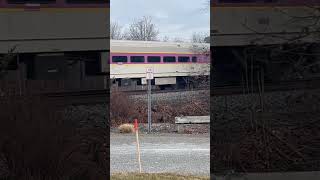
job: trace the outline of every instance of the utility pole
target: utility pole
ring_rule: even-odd
[[[148,133],[152,132],[151,131],[151,125],[152,121],[151,116],[152,112],[151,114],[151,86],[152,88],[151,83],[152,78],[153,80],[153,68],[147,68],[146,71],[146,77],[148,89],[147,95],[148,107],[147,113],[148,115]]]
[[[148,81],[148,133],[152,132],[151,131],[151,79],[146,80]]]

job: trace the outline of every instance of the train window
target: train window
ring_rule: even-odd
[[[195,56],[192,57],[192,62],[197,62],[197,57]]]
[[[112,62],[127,62],[127,56],[112,56]]]
[[[78,4],[98,4],[96,3],[101,4],[105,4],[109,3],[109,0],[66,0],[67,3]]]
[[[57,1],[55,0],[8,0],[6,1],[10,4],[19,4],[34,3],[45,4],[54,3]]]
[[[131,56],[130,59],[131,62],[136,63],[141,63],[145,61],[144,58],[144,56]]]
[[[147,61],[150,62],[160,62],[161,60],[160,56],[148,56]]]
[[[190,62],[190,57],[186,56],[179,56],[178,58],[178,62]]]
[[[167,56],[163,57],[163,62],[176,62],[176,57],[172,56]]]

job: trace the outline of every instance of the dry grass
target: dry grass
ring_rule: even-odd
[[[53,179],[78,180],[83,179],[90,180],[107,179],[107,175],[108,163],[104,160],[107,158],[106,143],[107,131],[103,128],[82,128],[78,127],[78,123],[67,119],[63,114],[61,110],[57,108],[57,104],[44,97],[13,97],[0,98],[0,179],[13,180],[19,179],[40,180],[55,180]]]
[[[146,180],[144,179],[153,180],[209,180],[209,177],[191,176],[186,176],[174,174],[167,174],[169,173],[161,174],[163,173],[155,174],[148,174],[142,173],[144,174],[130,173],[123,173],[119,174],[115,174],[111,176],[111,180],[124,180],[122,179],[131,180]]]
[[[208,101],[201,99],[194,99],[190,98],[188,102],[184,102],[170,103],[163,101],[153,102],[153,107],[152,118],[154,123],[174,123],[175,117],[183,115],[184,116],[202,116],[210,114],[209,109],[210,105]],[[142,122],[146,123],[147,121],[147,107],[146,103],[140,102],[135,106],[135,110],[138,114],[137,116],[140,122]]]
[[[134,126],[131,124],[123,124],[121,125],[120,125],[118,129],[119,129],[120,133],[133,133],[134,131]]]
[[[187,101],[177,101],[173,103],[169,103],[165,101],[154,101],[152,107],[152,118],[154,123],[174,123],[175,116],[182,116],[180,115],[188,116],[192,116],[199,115],[197,116],[208,115],[210,112],[210,103],[208,97],[207,99],[190,97]],[[147,123],[147,103],[142,100],[134,100],[130,99],[128,95],[123,92],[116,92],[112,92],[110,98],[112,106],[110,108],[110,114],[111,126],[116,127],[124,123],[131,122],[136,118],[139,120],[139,123]]]
[[[135,106],[134,102],[130,99],[128,95],[122,92],[119,92],[115,91],[117,92],[112,92],[110,96],[110,104],[112,104],[112,106],[110,106],[110,115],[111,125],[114,126],[120,125],[124,123],[128,122],[128,120],[132,120],[135,118],[135,114],[136,112],[134,110]]]

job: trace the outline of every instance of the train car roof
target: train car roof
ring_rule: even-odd
[[[111,46],[110,51],[113,53],[188,53],[192,54],[198,52],[199,47],[200,48],[205,48],[209,49],[210,45],[209,43],[188,43],[182,42],[184,43],[176,42],[170,42],[148,41],[143,41],[121,40],[111,40],[110,43]]]

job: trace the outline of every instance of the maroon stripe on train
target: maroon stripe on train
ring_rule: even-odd
[[[150,54],[140,53],[112,53],[112,51],[110,56],[111,64],[119,64],[118,62],[112,62],[112,56],[126,56],[128,61],[120,64],[179,64],[194,63],[209,63],[210,61],[210,57],[202,54],[172,54],[154,53]],[[137,62],[130,62],[130,56],[144,56],[145,61],[143,62],[135,63]],[[147,62],[147,57],[149,56],[160,56],[161,60],[160,62]],[[176,62],[163,62],[163,57],[167,56],[172,56],[176,57]],[[178,56],[182,57],[185,56],[190,57],[190,61],[188,62],[178,62]],[[192,57],[195,56],[198,58],[197,62],[192,62]]]

